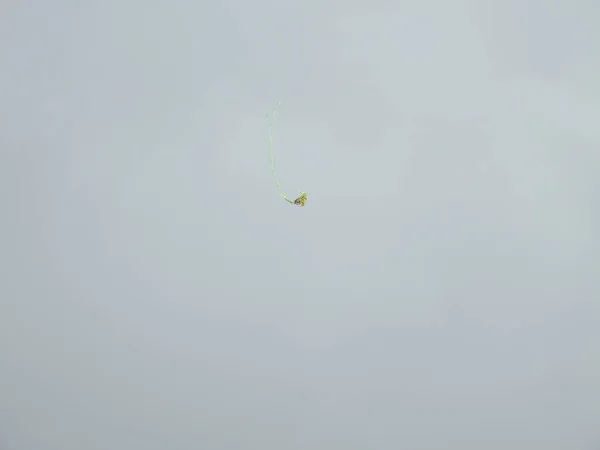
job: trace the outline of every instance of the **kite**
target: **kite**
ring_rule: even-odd
[[[282,190],[279,182],[276,177],[275,170],[273,153],[273,149],[272,128],[279,111],[279,108],[282,102],[278,102],[275,108],[271,114],[267,114],[266,118],[268,130],[269,148],[270,167],[274,177],[276,186],[278,190],[280,195],[283,199],[289,203],[300,207],[304,207],[307,200],[307,196],[305,192],[301,191],[297,191],[301,194],[301,196],[292,201],[284,194]]]

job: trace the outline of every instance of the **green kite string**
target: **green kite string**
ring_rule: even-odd
[[[302,191],[297,191],[301,193],[301,197],[293,201],[286,196],[282,190],[276,174],[275,169],[273,150],[273,146],[272,129],[275,122],[279,114],[279,110],[282,102],[278,102],[271,114],[267,114],[266,118],[268,134],[268,140],[269,154],[270,166],[275,182],[278,191],[281,197],[286,201],[292,204],[300,206],[304,206],[304,202],[306,201],[306,194]]]

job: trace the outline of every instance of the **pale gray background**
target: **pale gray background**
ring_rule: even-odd
[[[2,221],[0,307],[0,446],[2,450],[240,449],[595,450],[600,448],[600,126],[600,6],[598,1],[306,1],[24,1],[2,2],[0,20],[0,120]],[[275,137],[279,175],[285,192],[308,191],[307,208],[293,208],[278,198],[268,166],[264,115],[280,100],[284,101]]]

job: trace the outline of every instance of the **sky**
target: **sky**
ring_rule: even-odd
[[[102,2],[9,0],[0,7],[0,199],[3,211],[0,238],[0,450],[238,450],[327,450],[390,449],[425,450],[600,450],[600,127],[600,62],[598,55],[600,11],[595,0],[505,0],[331,2],[106,0]],[[277,173],[285,194],[308,193],[305,209],[282,202],[269,169],[265,116],[281,100],[282,106],[273,134]]]

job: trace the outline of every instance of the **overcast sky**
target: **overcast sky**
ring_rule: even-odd
[[[60,0],[7,0],[0,7],[0,197],[2,207],[0,275],[0,450],[365,450],[600,450],[600,126],[600,10],[597,0],[320,1]],[[265,116],[279,100],[283,102],[274,136],[278,176],[288,197],[300,189],[309,194],[306,208],[295,208],[280,199],[269,169]]]

